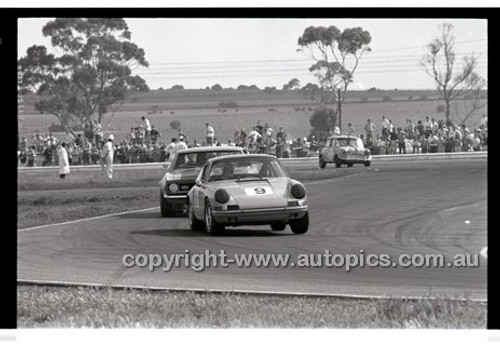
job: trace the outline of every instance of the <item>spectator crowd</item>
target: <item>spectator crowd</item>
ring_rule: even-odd
[[[282,127],[276,129],[267,124],[263,125],[258,122],[248,132],[245,128],[235,129],[233,138],[223,141],[219,139],[210,123],[205,124],[205,136],[200,142],[196,139],[192,140],[179,128],[176,135],[168,141],[164,141],[162,135],[147,118],[142,117],[143,125],[132,127],[126,137],[114,145],[114,163],[163,162],[174,156],[177,151],[188,148],[202,146],[219,146],[226,145],[243,147],[250,153],[262,153],[273,154],[280,158],[317,156],[327,137],[340,133],[339,128],[331,129],[322,137],[317,139],[313,134],[305,137],[290,138]],[[487,150],[488,133],[487,128],[487,118],[484,114],[477,129],[469,129],[465,124],[459,125],[429,118],[415,121],[407,118],[404,126],[396,127],[391,120],[383,116],[379,125],[367,118],[363,131],[358,131],[349,123],[342,133],[359,136],[373,155],[415,153],[462,152]],[[18,156],[20,166],[53,166],[58,164],[57,145],[61,142],[51,133],[46,133],[44,137],[37,130],[30,140],[23,136],[19,141]],[[70,165],[80,165],[101,164],[105,141],[101,127],[97,126],[91,131],[86,131],[73,137],[66,145]]]

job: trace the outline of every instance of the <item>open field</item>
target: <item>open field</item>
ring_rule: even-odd
[[[224,142],[233,137],[235,128],[250,130],[252,126],[259,122],[263,124],[267,123],[275,129],[283,127],[290,138],[308,136],[310,129],[309,119],[316,105],[300,92],[285,92],[266,93],[262,91],[220,91],[188,90],[186,91],[154,91],[150,93],[134,95],[113,116],[107,133],[113,132],[118,141],[124,139],[131,128],[142,124],[140,117],[146,115],[162,134],[162,141],[169,141],[172,136],[176,136],[177,132],[171,129],[170,122],[176,120],[180,122],[184,133],[188,135],[191,141],[195,139],[201,142],[204,137],[204,124],[209,121],[214,128],[217,138]],[[438,113],[436,107],[443,102],[432,96],[432,91],[380,91],[372,94],[363,91],[361,95],[368,97],[368,102],[359,102],[359,98],[349,98],[343,107],[343,122],[345,126],[349,121],[361,134],[367,118],[371,118],[380,127],[382,114],[392,119],[396,127],[404,125],[407,118],[415,120],[423,119],[427,116],[443,120],[444,114]],[[19,135],[29,137],[36,131],[47,132],[51,123],[59,123],[53,115],[35,113],[32,105],[26,100],[24,119],[19,124]],[[227,109],[225,113],[218,111],[218,102],[236,101],[240,107],[236,109]],[[466,124],[470,127],[477,127],[482,113],[478,113],[476,117]],[[390,96],[394,101],[380,101],[382,96]],[[66,135],[62,133],[55,133],[61,139],[66,139]],[[149,114],[154,106],[158,107],[158,112]],[[104,127],[108,122],[108,117],[103,121]],[[422,96],[429,100],[417,100]],[[413,96],[413,101],[408,101],[409,96]]]
[[[486,329],[486,303],[447,299],[429,300],[414,300],[396,299],[380,300],[346,299],[326,297],[287,296],[177,292],[83,287],[63,287],[20,285],[18,289],[18,328],[65,328],[69,327],[116,328],[142,327],[149,328],[396,328],[421,328]]]

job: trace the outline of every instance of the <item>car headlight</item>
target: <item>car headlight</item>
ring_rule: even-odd
[[[215,192],[214,196],[215,200],[219,203],[223,204],[227,203],[230,199],[230,196],[228,192],[224,189],[219,189]]]
[[[297,183],[292,186],[290,191],[291,191],[292,196],[298,199],[301,199],[305,197],[306,196],[306,192],[305,187],[301,184]]]
[[[176,193],[179,189],[178,185],[176,183],[172,183],[168,185],[168,188],[169,192],[174,193]]]

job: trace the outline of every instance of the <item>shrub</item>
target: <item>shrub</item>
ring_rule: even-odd
[[[221,108],[238,108],[239,106],[239,104],[237,102],[233,101],[229,101],[227,102],[219,102],[218,107]]]

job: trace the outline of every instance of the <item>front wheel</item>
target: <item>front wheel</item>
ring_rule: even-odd
[[[220,233],[224,230],[224,226],[220,224],[217,223],[213,217],[213,215],[211,207],[209,201],[207,201],[205,207],[205,228],[206,232],[212,235],[215,235]]]
[[[369,167],[371,163],[370,161],[365,161],[364,164],[365,167]]]
[[[160,204],[161,216],[164,217],[172,217],[176,214],[175,213],[171,204],[166,200],[160,190]]]
[[[341,160],[335,155],[334,160],[336,168],[340,168],[342,164]]]
[[[291,229],[294,234],[302,234],[307,232],[308,231],[309,223],[309,216],[307,211],[304,216],[302,218],[295,220],[290,221],[290,225]]]

